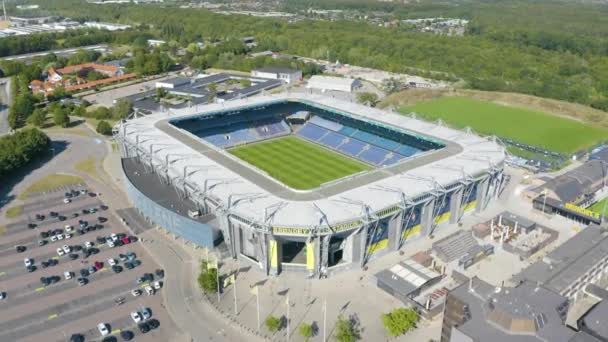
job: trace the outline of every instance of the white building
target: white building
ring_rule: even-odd
[[[277,79],[289,84],[296,82],[302,81],[302,73],[300,70],[296,70],[287,68],[268,67],[266,68],[255,69],[251,71],[251,77],[257,77],[271,79]]]
[[[111,31],[125,30],[131,27],[130,25],[118,24],[113,23],[95,22],[85,22],[84,24],[85,26],[94,28],[99,29],[103,29]]]
[[[344,78],[327,76],[323,76],[315,75],[310,78],[307,85],[307,88],[319,89],[323,91],[333,90],[335,91],[352,92],[357,88],[361,87],[361,82],[356,79]]]
[[[162,40],[148,39],[147,41],[148,45],[152,47],[157,47],[166,44],[166,41]]]

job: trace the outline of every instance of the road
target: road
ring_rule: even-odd
[[[0,87],[4,87],[0,92],[0,135],[7,134],[10,130],[8,123],[8,113],[9,105],[11,102],[10,86],[11,78],[2,78],[0,81]]]
[[[26,64],[30,64],[36,58],[42,57],[52,53],[60,57],[66,57],[76,53],[79,50],[93,50],[101,52],[106,52],[110,51],[108,45],[104,44],[97,44],[99,45],[82,46],[82,47],[63,49],[44,51],[26,54],[9,56],[1,58],[1,60],[11,60],[18,61],[22,62]]]

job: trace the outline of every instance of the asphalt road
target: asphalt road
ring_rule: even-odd
[[[0,87],[3,89],[0,89],[0,135],[7,134],[10,130],[8,123],[8,113],[9,105],[11,102],[10,86],[11,78],[4,78],[0,80]]]

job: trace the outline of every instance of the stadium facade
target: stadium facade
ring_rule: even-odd
[[[415,118],[318,95],[285,93],[157,113],[129,120],[116,126],[113,132],[121,150],[128,191],[137,208],[152,222],[198,245],[209,247],[225,245],[231,257],[250,261],[271,275],[286,271],[304,271],[313,276],[326,276],[336,271],[365,265],[370,259],[403,248],[413,239],[430,235],[445,223],[457,223],[466,212],[483,210],[499,193],[503,185],[504,148],[494,139],[419,120]],[[260,169],[241,160],[228,152],[231,147],[293,135],[370,165],[371,169],[323,184],[318,188],[307,190],[292,189]],[[164,203],[153,192],[167,195],[171,192],[179,199],[177,205]],[[144,172],[157,183],[137,181]]]

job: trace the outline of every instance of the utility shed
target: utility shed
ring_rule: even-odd
[[[356,89],[361,87],[361,82],[355,79],[326,76],[314,75],[308,80],[307,88],[318,89],[324,91],[335,91],[352,92]]]

